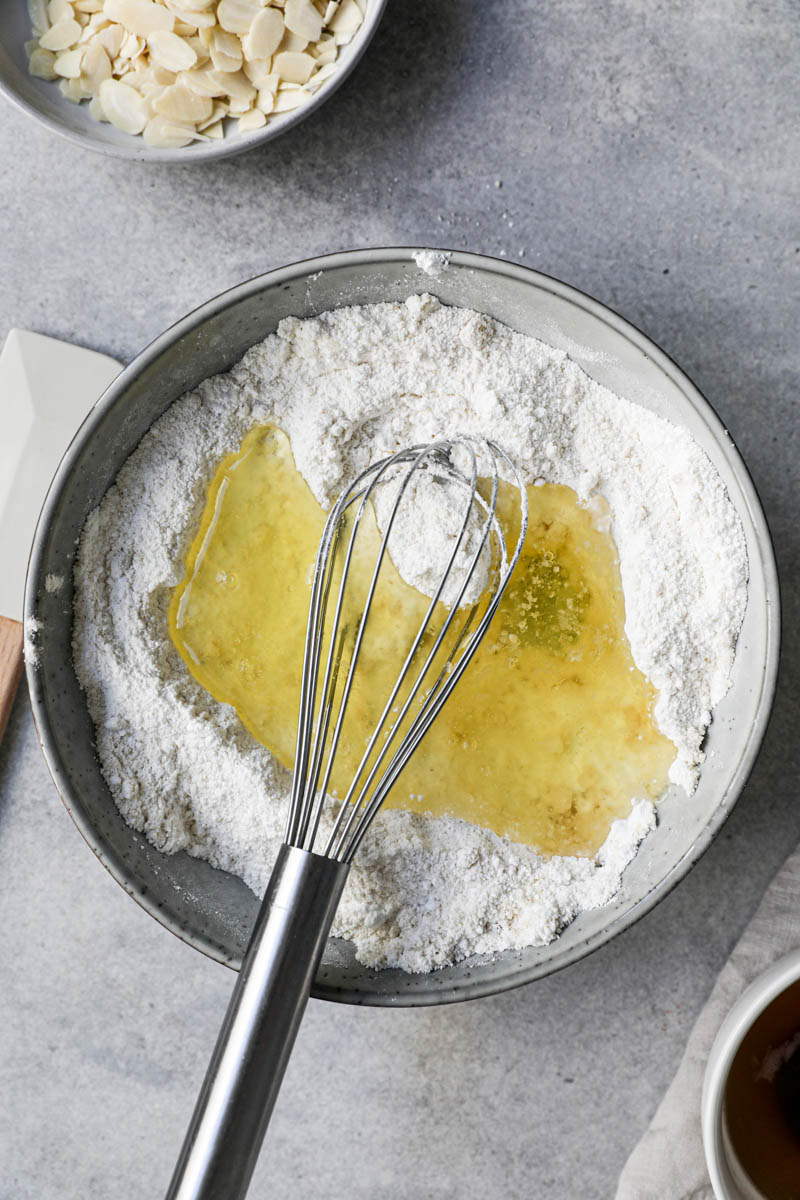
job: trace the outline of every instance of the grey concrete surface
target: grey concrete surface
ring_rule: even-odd
[[[300,1036],[252,1191],[255,1200],[293,1196],[608,1200],[625,1157],[652,1115],[719,969],[780,862],[800,837],[798,794],[798,318],[800,247],[798,212],[800,10],[791,0],[393,0],[367,59],[330,103],[296,132],[256,153],[207,168],[147,168],[83,154],[4,106],[0,126],[0,336],[14,323],[129,358],[168,323],[217,291],[269,267],[323,251],[390,242],[464,247],[526,262],[584,288],[641,326],[687,369],[722,415],[751,467],[775,537],[784,590],[786,651],[776,710],[759,763],[722,836],[679,888],[633,930],[569,971],[507,995],[454,1008],[417,1012],[362,1011],[313,1002]],[[0,1199],[5,1200],[161,1197],[233,980],[149,920],[100,869],[72,826],[45,772],[23,692],[0,753]]]

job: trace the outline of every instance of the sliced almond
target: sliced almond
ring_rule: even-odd
[[[281,82],[280,77],[276,74],[272,73],[265,76],[259,86],[259,90],[268,91],[275,95],[277,92]]]
[[[318,87],[333,75],[337,73],[338,68],[336,64],[332,63],[327,63],[322,66],[313,74],[308,83],[308,87]]]
[[[253,131],[265,126],[267,118],[262,110],[255,108],[242,115],[237,122],[238,133],[244,133]]]
[[[235,100],[239,103],[243,102],[250,107],[257,94],[257,89],[252,85],[243,72],[229,73],[223,73],[211,72],[212,77],[225,85],[226,91],[231,100]]]
[[[99,97],[100,96],[94,96],[89,103],[89,113],[94,119],[100,122],[107,122],[108,120]]]
[[[102,12],[103,4],[103,0],[74,0],[73,6],[76,12],[95,15]]]
[[[205,69],[185,72],[180,75],[180,80],[199,95],[209,97],[218,97],[226,94],[225,73],[221,73],[215,78],[211,71]]]
[[[131,33],[145,37],[158,30],[173,30],[174,16],[162,5],[154,3],[153,0],[105,0],[105,12],[113,20],[120,23]]]
[[[274,73],[278,74],[284,81],[303,85],[309,79],[316,64],[314,58],[309,54],[285,51],[275,56],[272,66]]]
[[[59,90],[64,97],[74,103],[79,104],[84,99],[79,79],[73,78],[62,78],[59,83]]]
[[[307,42],[317,42],[321,36],[323,25],[322,18],[310,0],[286,0],[284,19],[287,29]]]
[[[176,82],[177,78],[177,74],[155,63],[151,59],[150,68],[150,72],[154,82],[159,85],[164,87],[169,86]]]
[[[150,80],[150,76],[149,71],[142,66],[134,66],[125,75],[125,82],[127,86],[134,88],[140,93]]]
[[[243,59],[241,42],[235,34],[225,31],[219,28],[215,28],[212,33],[209,51],[215,69],[225,72],[234,72],[241,69]]]
[[[95,40],[101,44],[106,51],[112,61],[118,56],[123,42],[126,36],[124,29],[118,24],[112,24],[98,32],[95,36]]]
[[[319,41],[316,46],[311,49],[319,65],[323,65],[334,62],[338,56],[338,50],[334,38],[326,38]]]
[[[30,74],[36,77],[52,81],[58,77],[54,69],[55,53],[37,47],[31,51],[28,65]]]
[[[251,59],[244,62],[242,69],[249,81],[257,88],[263,87],[263,81],[270,77],[271,69],[270,67],[271,59]]]
[[[34,35],[39,39],[49,28],[51,23],[48,16],[46,0],[28,0],[28,11],[31,24]]]
[[[305,50],[308,44],[307,40],[287,30],[278,49],[279,52],[287,51],[288,52],[301,52]]]
[[[229,32],[239,34],[246,34],[256,16],[263,8],[261,0],[220,0],[217,9],[217,20],[223,29]]]
[[[185,39],[197,55],[198,65],[202,62],[206,62],[210,61],[207,47],[201,38],[196,34]]]
[[[190,45],[182,38],[173,32],[165,31],[156,31],[147,38],[151,61],[175,73],[191,69],[197,63],[197,55]]]
[[[54,69],[57,75],[63,78],[72,79],[78,79],[81,74],[81,64],[83,56],[83,51],[79,48],[62,51],[62,52],[56,55],[54,62]]]
[[[54,25],[64,20],[75,18],[75,11],[69,0],[49,0],[47,7],[47,13],[50,24]]]
[[[283,18],[275,8],[264,8],[256,16],[244,41],[244,51],[248,59],[268,59],[275,53],[282,41],[285,30]]]
[[[132,61],[139,57],[146,45],[144,39],[132,33],[127,33],[124,38],[119,52],[120,58]]]
[[[58,52],[69,48],[77,41],[81,33],[81,26],[72,18],[68,18],[50,27],[39,40],[42,49]]]
[[[143,136],[144,141],[150,146],[164,148],[179,148],[189,144],[198,136],[193,126],[172,121],[162,116],[155,116],[149,120],[144,129]]]
[[[104,80],[110,78],[112,73],[110,60],[104,48],[99,42],[95,41],[84,51],[81,72],[84,80],[92,94],[96,94]]]
[[[263,113],[268,114],[272,113],[275,107],[275,93],[268,88],[261,88],[258,93],[257,100],[257,106]]]
[[[197,122],[197,130],[203,131],[213,124],[218,122],[227,115],[228,109],[228,105],[218,100],[214,102],[212,113],[207,119]]]
[[[204,129],[205,137],[213,139],[222,139],[224,136],[224,131],[222,121],[218,121]]]
[[[155,112],[173,122],[193,125],[211,115],[213,110],[213,104],[210,97],[200,95],[181,81],[167,88],[152,101]]]
[[[293,110],[310,98],[310,93],[303,88],[298,88],[287,90],[280,90],[275,99],[274,113],[276,114]]]
[[[337,12],[328,23],[328,27],[337,35],[353,35],[360,27],[364,18],[361,10],[354,0],[343,0]]]
[[[167,7],[177,20],[191,26],[195,29],[207,28],[212,29],[217,23],[215,12],[193,11],[185,6],[172,3],[168,0]]]
[[[104,110],[110,122],[124,132],[131,134],[141,133],[147,121],[147,106],[145,101],[133,87],[113,79],[108,79],[101,84],[99,95]]]

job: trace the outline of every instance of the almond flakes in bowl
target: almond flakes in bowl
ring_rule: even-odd
[[[177,149],[194,141],[225,137],[224,119],[235,118],[240,133],[260,129],[275,115],[304,105],[338,69],[339,48],[350,42],[364,20],[365,0],[116,0],[28,0],[34,38],[26,44],[31,75],[58,82],[62,94],[76,103],[88,99],[91,115],[131,135],[141,134],[148,146]]]

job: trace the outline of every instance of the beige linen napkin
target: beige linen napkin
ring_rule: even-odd
[[[757,911],[731,955],[693,1029],[682,1062],[649,1127],[626,1163],[619,1181],[616,1200],[715,1200],[704,1160],[701,1134],[700,1107],[705,1067],[716,1033],[731,1007],[754,978],[773,963],[800,945],[800,846],[784,864],[765,895]]]

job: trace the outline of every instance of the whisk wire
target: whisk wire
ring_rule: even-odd
[[[474,451],[469,447],[472,458],[472,489],[460,532],[449,561],[392,690],[340,810],[324,853],[338,858],[343,855],[348,836],[355,823],[367,810],[363,803],[367,792],[410,708],[424,682],[453,623],[477,567],[493,522],[495,518],[497,487],[493,486],[492,497],[477,548],[447,617],[412,685],[400,711],[387,734],[384,745],[377,757],[354,802],[352,798],[357,783],[381,734],[387,717],[392,708],[427,629],[430,618],[440,600],[452,567],[467,531],[477,479],[477,466]],[[467,633],[478,606],[472,605],[462,628],[422,705],[423,712],[444,681],[455,656]],[[407,731],[406,738],[410,735],[419,721],[419,713]],[[397,757],[397,750],[386,769],[390,770]],[[341,825],[345,811],[349,814],[342,830]]]
[[[505,578],[492,596],[477,629],[449,676],[446,690],[431,689],[425,705],[407,733],[399,750],[389,765],[364,812],[364,816],[349,845],[333,856],[345,862],[351,862],[380,807],[405,766],[430,727],[477,650],[501,600],[506,583],[520,554],[527,530],[528,516],[527,495],[513,463],[498,446],[489,443],[511,468],[519,487],[521,499],[521,528],[515,551]],[[468,621],[473,617],[478,606],[474,606]],[[467,634],[466,622],[460,640]],[[455,656],[453,652],[448,662]]]
[[[354,647],[347,675],[340,698],[336,722],[327,756],[327,763],[321,784],[319,779],[335,697],[339,663],[348,632],[348,625],[343,626],[337,639],[331,636],[321,703],[325,718],[318,722],[315,734],[311,777],[305,782],[306,792],[305,810],[309,819],[303,825],[304,844],[313,845],[320,819],[362,642],[395,513],[395,508],[384,536],[373,572],[370,586],[357,627]],[[353,521],[340,583],[332,629],[339,630],[349,574],[359,528],[368,502],[375,488],[398,457],[391,456],[361,475],[355,486],[368,474],[374,475],[368,486],[352,493],[352,488],[342,496],[329,520],[337,535],[341,533],[348,509],[360,499],[358,510]],[[331,552],[326,561],[328,583],[326,595],[335,570],[335,554]],[[323,600],[318,627],[320,634],[324,632],[326,606]],[[336,668],[332,671],[334,645],[338,641]],[[402,482],[401,493],[405,491],[411,476],[411,471]],[[417,448],[402,453],[405,458]]]
[[[466,492],[466,502],[458,536],[422,619],[332,823],[323,854],[342,862],[351,862],[376,813],[471,660],[495,612],[522,547],[527,529],[527,494],[515,465],[496,443],[466,437],[407,448],[367,468],[340,497],[328,517],[315,564],[302,677],[295,769],[286,843],[312,851],[318,832],[376,591],[400,505],[416,472],[436,467]],[[380,544],[364,598],[354,622],[345,610],[350,593],[356,547],[365,512],[378,488],[397,482],[395,495],[382,528]],[[420,667],[412,669],[448,586],[476,509],[482,513],[469,563],[459,580],[455,599],[447,598],[446,614]],[[498,459],[505,463],[520,495],[520,532],[511,556],[497,514],[499,487]],[[487,546],[491,546],[489,587],[475,603],[464,601]],[[489,460],[491,486],[488,500],[478,491],[478,447]],[[436,672],[408,726],[404,728],[411,707],[432,671]],[[460,469],[452,458],[457,448],[467,452],[469,469]],[[389,720],[404,685],[409,688],[394,720]],[[344,551],[339,551],[351,511],[356,504]],[[459,620],[461,624],[448,650],[444,644]],[[352,640],[350,659],[342,681],[343,661]],[[438,670],[435,665],[444,645],[447,653]],[[337,592],[332,619],[329,614],[333,590]],[[338,591],[333,587],[342,554]],[[483,615],[473,624],[483,605]]]
[[[348,838],[356,821],[363,818],[370,824],[372,808],[376,813],[387,791],[377,788],[370,800],[365,804],[366,795],[391,743],[395,733],[399,728],[424,679],[430,661],[429,657],[396,720],[389,731],[384,748],[378,756],[355,801],[348,804],[351,796],[346,797],[335,826],[324,853],[342,861],[350,861],[352,854],[347,850]],[[437,692],[446,677],[457,652],[467,634],[472,618],[477,610],[477,605],[473,605],[464,626],[449,653],[436,679],[423,703],[423,712],[430,696]],[[385,779],[398,759],[399,751],[395,751],[384,773]],[[350,811],[344,830],[336,837],[342,815],[346,811]],[[419,719],[419,714],[412,723],[406,736],[410,736]],[[442,632],[449,631],[446,625]]]
[[[324,853],[336,855],[333,846],[340,832],[345,812],[350,813],[341,837],[344,839],[358,813],[364,795],[387,753],[395,733],[399,728],[439,648],[447,626],[436,640],[402,709],[386,735],[386,740],[361,788],[355,803],[351,803],[353,794],[380,737],[386,721],[426,633],[432,616],[440,600],[447,579],[468,527],[471,508],[467,505],[458,538],[450,556],[448,565],[433,596],[393,687],[389,695],[346,794]],[[365,623],[368,618],[379,568],[383,562],[391,531],[404,492],[411,478],[410,471],[398,490],[384,531],[379,559],[370,592],[365,603]],[[417,463],[429,455],[433,456],[440,447],[435,445],[427,448],[418,456]],[[472,451],[473,488],[477,478],[476,459]],[[354,651],[353,669],[357,660],[359,645]],[[484,538],[478,552],[483,548]]]
[[[332,655],[335,639],[331,639],[322,690],[321,710],[310,753],[311,765],[309,778],[308,766],[310,739],[308,733],[315,709],[319,659],[322,645],[329,593],[335,572],[336,548],[343,531],[348,510],[360,499],[361,503],[351,529],[346,559],[343,567],[333,628],[339,629],[345,587],[359,526],[367,501],[385,473],[393,466],[419,452],[425,453],[431,447],[413,447],[378,462],[365,470],[338,500],[326,522],[317,556],[309,617],[302,683],[295,772],[287,842],[298,845],[313,844],[329,775],[327,771],[321,790],[317,785],[329,727],[338,675]],[[385,535],[372,581],[376,581],[388,539]],[[338,637],[340,654],[348,632],[345,627]],[[361,640],[359,636],[350,667],[356,664]],[[299,819],[292,821],[300,797]],[[369,612],[371,593],[363,611]],[[411,476],[410,472],[403,484],[403,492]],[[366,486],[361,486],[368,477],[371,482]],[[334,755],[329,752],[329,764]],[[312,828],[308,838],[309,823]]]

